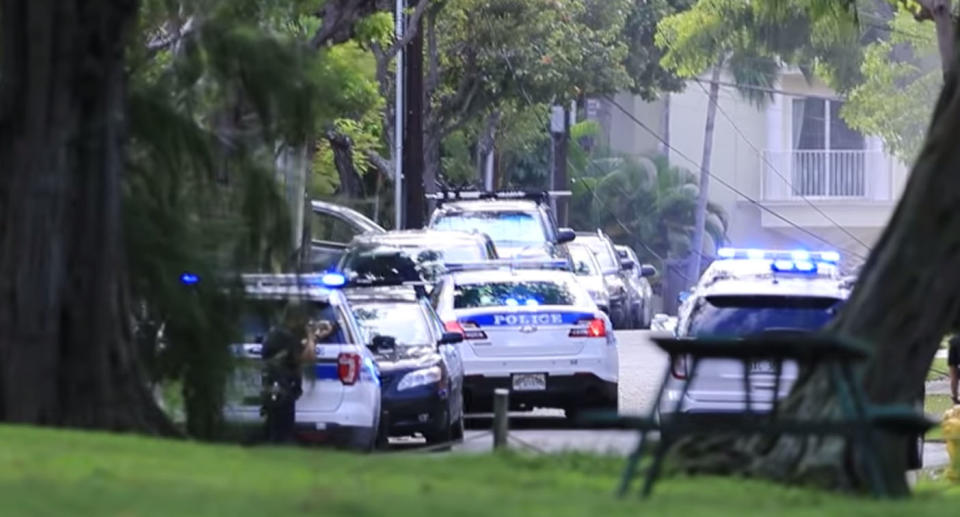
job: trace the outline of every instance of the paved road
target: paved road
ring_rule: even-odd
[[[636,433],[620,430],[588,430],[572,428],[565,420],[561,410],[538,410],[531,413],[516,413],[511,415],[511,437],[516,439],[516,444],[538,450],[554,452],[570,450],[625,454],[636,445]],[[649,410],[663,374],[667,359],[642,331],[620,331],[618,335],[620,342],[620,413],[631,414],[641,414]],[[463,452],[481,452],[490,450],[493,441],[488,431],[490,424],[490,416],[476,416],[469,419],[465,441],[454,449]],[[924,455],[925,466],[945,465],[948,460],[944,445],[940,443],[927,444]]]

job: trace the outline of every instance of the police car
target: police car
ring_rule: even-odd
[[[559,228],[549,202],[552,197],[569,196],[570,191],[532,192],[511,191],[507,192],[448,191],[429,196],[437,200],[438,206],[431,215],[429,228],[442,230],[475,231],[488,235],[496,245],[498,256],[506,258],[517,256],[523,257],[562,258],[569,260],[569,256],[562,244],[574,240],[576,235],[571,228]]]
[[[837,264],[839,258],[834,252],[822,252],[763,250],[741,250],[725,248],[718,253],[719,257],[707,270],[680,308],[676,332],[679,337],[741,337],[771,333],[811,333],[819,330],[832,319],[850,293],[839,274]],[[686,413],[714,413],[739,412],[746,409],[742,362],[730,360],[704,360],[698,368],[698,374],[681,402],[679,384],[668,385],[660,409],[661,414],[675,411],[679,402],[679,411]],[[773,394],[775,369],[773,363],[760,361],[751,365],[751,404],[755,411],[770,410],[775,397],[783,397],[788,393],[797,376],[796,364],[788,362],[783,365],[779,394]],[[686,378],[688,366],[684,358],[675,358],[670,373],[675,380]]]
[[[841,275],[839,254],[832,251],[818,252],[723,248],[718,251],[719,259],[713,262],[681,305],[675,333],[682,337],[701,337],[712,336],[731,337],[764,334],[805,333],[818,331],[831,320],[846,301],[853,286],[852,277]],[[672,413],[679,406],[679,411],[690,414],[719,414],[744,410],[746,395],[743,383],[743,365],[738,361],[703,360],[687,394],[681,401],[678,383],[668,387],[659,409],[661,414]],[[755,411],[770,411],[775,397],[782,398],[788,394],[798,375],[797,364],[789,362],[783,363],[780,391],[775,394],[775,368],[770,362],[758,361],[751,365],[751,405]],[[909,444],[906,461],[909,468],[922,468],[924,437],[918,434]],[[671,366],[671,378],[679,380],[686,377],[688,365],[683,358],[677,358]],[[925,393],[921,384],[915,404],[922,410]]]
[[[447,265],[451,273],[443,277],[431,295],[438,312],[448,330],[463,333],[464,341],[460,348],[465,373],[464,394],[467,411],[490,411],[494,388],[505,388],[511,391],[510,400],[512,409],[532,409],[536,407],[562,408],[572,419],[580,409],[618,409],[618,355],[617,342],[608,316],[600,310],[573,274],[565,269],[569,265],[565,260],[520,262],[502,260],[472,265]]]
[[[297,438],[310,441],[329,441],[336,445],[368,451],[374,447],[379,426],[381,397],[379,373],[372,354],[365,345],[365,337],[343,294],[337,288],[345,283],[344,277],[334,274],[319,275],[252,274],[242,276],[246,300],[240,323],[243,340],[232,347],[238,363],[228,388],[228,399],[224,409],[227,423],[237,427],[263,427],[263,417],[261,413],[262,365],[261,356],[263,343],[272,326],[277,323],[284,308],[296,304],[305,305],[311,318],[332,322],[336,330],[316,346],[316,364],[304,374],[301,397],[296,402]]]

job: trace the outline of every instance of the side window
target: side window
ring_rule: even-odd
[[[341,342],[347,342],[354,344],[363,343],[364,340],[358,337],[354,332],[354,330],[350,324],[351,318],[347,315],[343,306],[338,305],[336,308],[338,320],[339,320],[341,329],[339,333]]]
[[[355,228],[342,219],[331,214],[314,212],[310,227],[311,237],[315,240],[338,243],[345,243],[350,241],[352,237],[359,233]]]
[[[552,212],[549,208],[544,207],[540,209],[540,221],[544,228],[544,232],[550,242],[556,241],[557,237],[555,230],[558,224]]]
[[[440,282],[434,287],[429,296],[430,304],[434,310],[435,309],[438,308],[441,294],[443,289],[444,283]]]

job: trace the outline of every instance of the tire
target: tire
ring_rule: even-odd
[[[453,430],[453,424],[449,422],[450,418],[448,410],[444,410],[440,419],[440,424],[434,429],[424,433],[424,437],[428,445],[434,445],[449,442],[453,440],[452,432]]]
[[[451,430],[450,434],[453,441],[461,442],[464,438],[464,418],[462,414],[459,419],[451,425]]]

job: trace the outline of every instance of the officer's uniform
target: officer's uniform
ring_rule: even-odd
[[[264,377],[264,411],[266,415],[267,439],[275,443],[292,441],[294,437],[295,413],[295,403],[302,393],[302,376],[300,364],[300,356],[302,352],[302,340],[286,328],[279,326],[271,330],[264,344],[263,353],[266,369]]]

